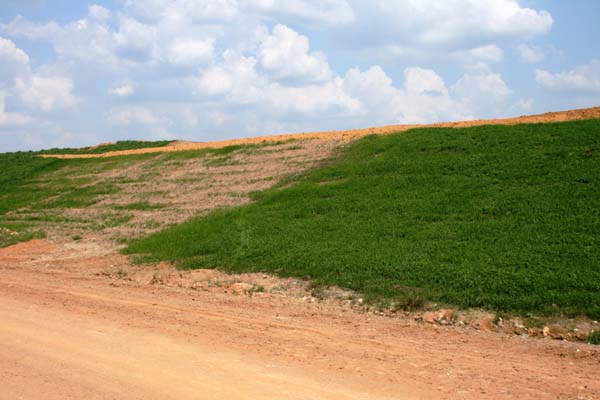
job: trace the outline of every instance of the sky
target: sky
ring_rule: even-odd
[[[600,0],[119,0],[0,0],[0,152],[58,147],[77,147],[125,139],[161,140],[172,139],[204,141],[281,133],[354,128],[401,123],[419,123],[513,116],[600,105]]]

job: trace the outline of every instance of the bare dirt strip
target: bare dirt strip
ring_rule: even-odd
[[[46,155],[42,157],[55,158],[91,158],[108,157],[122,155],[170,152],[211,148],[221,148],[236,145],[253,144],[269,142],[278,142],[290,140],[302,140],[307,139],[348,141],[372,134],[387,134],[405,131],[416,128],[431,127],[452,127],[456,128],[486,125],[511,125],[525,123],[559,122],[585,119],[600,118],[600,107],[594,107],[585,109],[551,112],[542,114],[503,119],[478,120],[429,124],[414,124],[392,125],[360,129],[304,133],[285,134],[209,142],[199,142],[177,141],[165,147],[149,148],[130,150],[115,151],[98,154],[56,154]]]
[[[454,327],[421,324],[407,318],[390,318],[362,311],[335,300],[309,301],[301,295],[307,283],[257,274],[250,276],[228,276],[216,271],[178,271],[169,266],[138,267],[130,265],[126,257],[114,254],[99,255],[98,249],[88,242],[54,243],[38,240],[0,249],[0,399],[517,399],[600,399],[600,352],[597,346],[546,339],[534,339]],[[279,283],[281,291],[252,292],[248,279],[270,288]]]

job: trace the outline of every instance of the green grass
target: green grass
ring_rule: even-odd
[[[144,142],[124,141],[111,145],[101,146],[95,149],[57,149],[35,152],[0,153],[0,228],[7,226],[7,230],[0,229],[0,248],[43,235],[43,230],[51,224],[79,225],[79,229],[100,230],[124,224],[131,220],[132,215],[113,211],[154,211],[166,206],[141,200],[120,206],[108,206],[106,212],[91,218],[75,218],[62,210],[90,207],[107,196],[115,197],[123,186],[158,179],[163,170],[177,165],[182,166],[188,159],[198,159],[211,160],[217,158],[226,158],[230,160],[237,153],[251,154],[273,144],[267,142],[248,145],[238,145],[217,149],[203,149],[169,153],[132,155],[90,159],[61,159],[43,158],[39,155],[51,153],[98,153],[106,151],[166,145],[170,142]],[[117,169],[122,170],[150,161],[144,168],[145,173],[135,178],[121,176],[113,177],[101,175]],[[148,225],[156,225],[156,221],[150,221]],[[14,228],[8,230],[8,224]]]
[[[598,331],[594,331],[589,335],[588,340],[589,344],[600,345],[600,330],[596,330]]]
[[[0,225],[0,248],[16,244],[17,243],[34,239],[39,239],[45,237],[45,233],[40,230],[30,230],[28,225],[22,224],[8,224],[4,223]]]
[[[157,203],[150,203],[146,201],[139,201],[141,202],[136,202],[123,205],[119,205],[115,206],[115,209],[124,210],[128,210],[149,211],[161,209],[165,207],[165,205]]]
[[[61,209],[84,208],[93,205],[104,196],[117,193],[120,189],[116,182],[96,178],[97,174],[120,168],[155,157],[155,155],[144,155],[126,156],[97,159],[80,159],[72,160],[46,159],[39,157],[40,152],[19,152],[15,153],[0,153],[0,248],[24,241],[44,237],[44,229],[48,224],[63,223],[83,223],[89,225],[92,230],[127,222],[131,217],[118,215],[105,221],[83,220],[62,216]]]
[[[46,154],[99,154],[113,151],[130,150],[142,148],[154,148],[167,146],[174,141],[147,141],[125,140],[123,141],[118,141],[114,143],[94,147],[74,148],[54,148],[46,150],[43,150],[39,153]]]
[[[270,271],[280,275],[312,278],[316,285],[337,285],[364,293],[369,301],[393,300],[408,306],[423,300],[465,307],[479,307],[506,312],[600,317],[600,120],[563,123],[508,126],[488,126],[460,129],[420,129],[389,136],[369,136],[357,142],[329,164],[268,191],[253,194],[255,203],[230,210],[220,210],[133,242],[125,251],[147,261],[169,260],[185,268],[218,268],[228,271]]]
[[[94,175],[117,168],[121,168],[136,162],[150,159],[154,155],[144,155],[124,156],[107,158],[63,160],[59,159],[46,159],[39,157],[39,153],[0,153],[0,216],[23,207],[38,210],[58,208],[67,208],[84,207],[94,204],[101,196],[117,193],[118,187],[113,184],[101,181],[94,183]]]

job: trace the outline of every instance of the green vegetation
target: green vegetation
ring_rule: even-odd
[[[127,141],[109,145],[99,146],[93,149],[57,149],[35,152],[0,153],[0,247],[42,236],[49,225],[73,228],[79,233],[83,230],[97,231],[127,224],[134,216],[126,211],[153,211],[161,209],[166,205],[148,202],[145,196],[160,196],[165,194],[158,192],[146,192],[129,204],[119,205],[109,204],[105,207],[90,208],[102,200],[116,195],[123,187],[156,180],[166,168],[184,166],[188,159],[198,159],[217,165],[233,163],[235,155],[269,151],[267,147],[275,144],[266,142],[248,145],[237,145],[216,149],[205,149],[166,153],[145,154],[84,159],[64,159],[42,158],[41,154],[58,153],[92,153],[164,145],[170,142],[141,142]],[[156,229],[161,225],[157,221],[149,220],[140,225],[144,229]],[[67,232],[71,237],[80,235]],[[132,172],[127,172],[130,167]]]
[[[76,148],[55,148],[41,151],[40,154],[99,154],[113,151],[130,150],[142,148],[154,148],[167,146],[174,141],[147,141],[125,140],[123,141],[118,141],[114,143],[101,145],[92,147]]]
[[[506,312],[600,316],[600,120],[565,123],[509,126],[488,126],[460,129],[420,129],[394,135],[365,137],[327,165],[270,190],[254,194],[253,204],[229,210],[220,210],[133,242],[125,251],[147,261],[170,260],[185,268],[218,268],[228,271],[270,271],[281,275],[311,278],[317,285],[336,285],[364,293],[370,301],[391,301],[409,307],[427,300],[465,307],[482,307]]]
[[[154,155],[142,155],[93,159],[78,159],[72,160],[46,159],[39,156],[39,152],[0,153],[0,247],[45,236],[44,229],[50,223],[66,223],[84,225],[97,230],[127,222],[132,216],[120,215],[111,215],[98,222],[94,216],[86,218],[62,215],[61,210],[73,208],[85,208],[91,206],[107,195],[116,193],[120,190],[116,181],[97,179],[98,174],[120,167],[126,167],[131,164],[149,159]]]
[[[22,224],[0,224],[0,248],[8,246],[13,245],[20,242],[43,238],[45,237],[45,232],[38,230],[30,230],[26,229],[27,227]]]
[[[588,337],[588,341],[590,344],[599,345],[600,345],[600,330],[596,330],[598,331],[593,331]]]
[[[156,203],[150,203],[146,201],[137,202],[131,203],[124,205],[119,205],[115,206],[116,209],[121,210],[130,210],[149,211],[154,210],[161,209],[165,207],[165,205]]]

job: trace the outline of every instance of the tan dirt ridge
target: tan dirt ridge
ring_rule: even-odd
[[[48,158],[97,158],[123,155],[170,152],[211,148],[216,149],[236,145],[253,144],[269,142],[276,142],[303,139],[338,140],[348,141],[372,134],[388,134],[405,131],[416,128],[433,127],[449,127],[456,128],[486,125],[512,125],[524,123],[535,123],[558,122],[587,119],[600,118],[600,107],[545,113],[543,114],[502,119],[477,120],[428,124],[412,124],[392,125],[360,129],[303,133],[285,134],[209,142],[199,142],[177,141],[167,146],[162,147],[115,151],[98,154],[54,154],[41,156]]]

